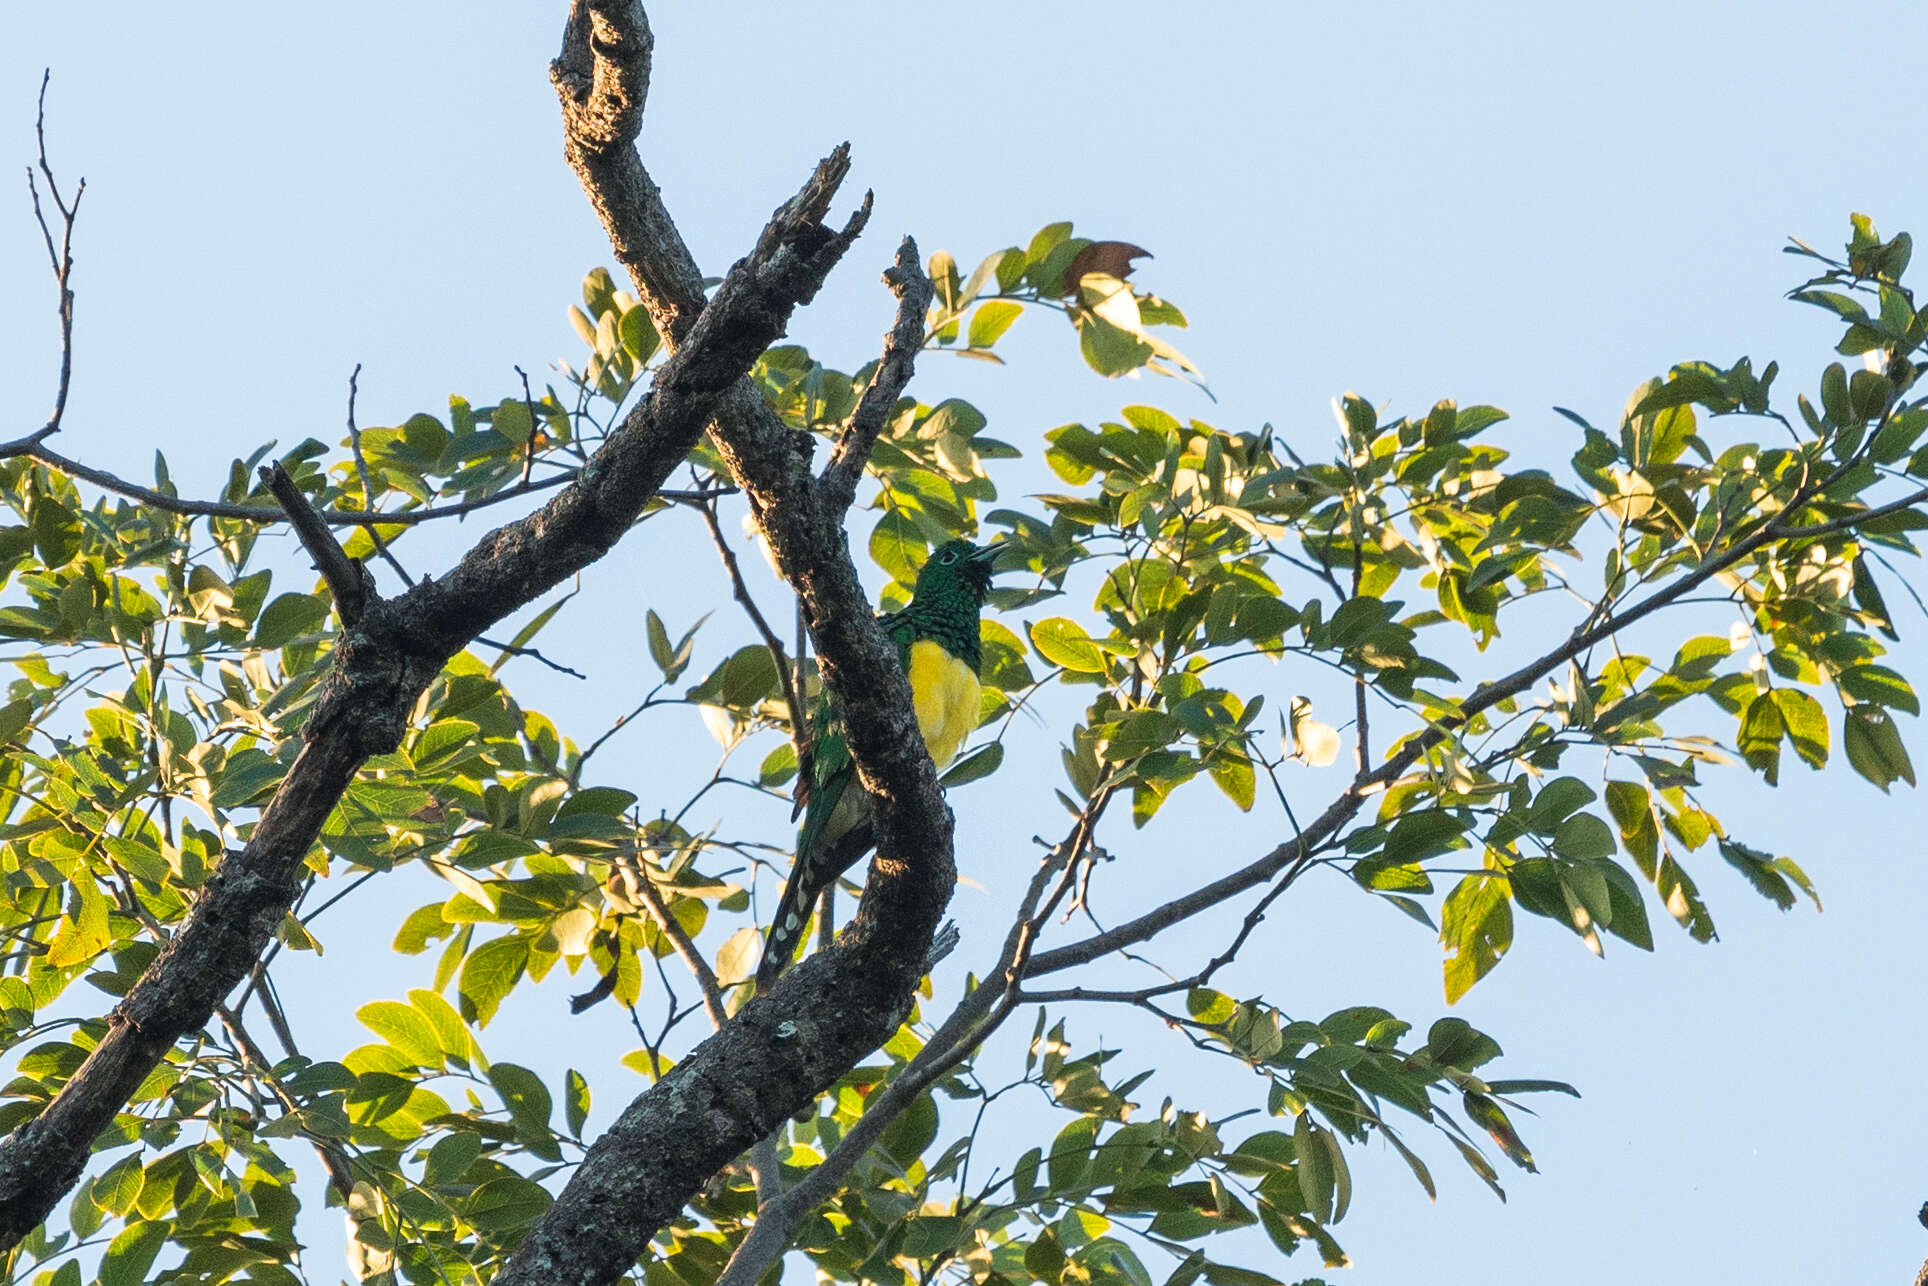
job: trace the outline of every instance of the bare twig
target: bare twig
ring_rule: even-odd
[[[790,738],[797,764],[800,800],[810,784],[814,768],[812,739],[800,690],[784,648],[750,593],[736,557],[722,531],[716,510],[715,501],[693,504],[702,516],[732,586],[734,595],[769,652],[777,675],[790,717]]]
[[[647,908],[698,984],[705,1008],[715,1028],[719,1029],[729,1020],[718,978],[706,959],[674,916],[647,871],[640,868],[644,859],[639,852],[632,852],[628,862],[619,867],[628,893]]]
[[[283,466],[278,462],[260,468],[259,476],[282,507],[302,544],[314,560],[315,566],[328,585],[344,625],[351,627],[359,623],[373,588],[360,561],[349,557]]]
[[[525,443],[525,451],[520,484],[526,487],[529,483],[536,458],[536,448],[540,427],[531,392],[528,375],[519,364],[512,367],[520,377],[524,394],[524,402],[530,423],[529,436]]]
[[[272,1063],[247,1031],[239,1017],[225,1006],[217,1006],[215,1013],[260,1083],[266,1086],[288,1116],[299,1119],[302,1109],[273,1073]],[[328,1177],[330,1185],[344,1202],[352,1195],[354,1184],[349,1157],[335,1141],[303,1129],[300,1134],[311,1144]]]
[[[485,636],[478,636],[475,641],[479,645],[490,647],[509,655],[527,657],[554,671],[586,682],[587,676],[571,667],[566,666],[547,657],[537,649],[524,646],[503,643]]]
[[[182,516],[218,517],[270,523],[282,520],[282,510],[265,502],[252,504],[184,499],[129,481],[109,471],[90,466],[44,447],[38,433],[0,443],[0,459],[27,456],[61,473],[88,481],[111,493],[139,502],[159,511]],[[458,517],[529,494],[546,491],[569,483],[577,474],[572,470],[474,500],[446,505],[376,514],[361,510],[328,509],[318,514],[330,526],[414,525],[442,518]],[[678,493],[663,492],[666,498]]]
[[[363,491],[363,510],[372,513],[376,510],[372,478],[366,462],[356,415],[356,406],[358,394],[358,379],[361,365],[358,361],[350,376],[347,415],[347,424],[353,460]],[[390,550],[378,527],[371,525],[365,529],[378,554],[388,563],[405,585],[413,587],[414,579]]]
[[[61,357],[53,410],[43,427],[31,436],[36,441],[59,431],[71,385],[73,346],[74,295],[70,285],[73,266],[72,243],[78,208],[86,187],[84,178],[77,183],[71,203],[62,197],[48,158],[45,135],[45,103],[51,72],[46,70],[40,87],[36,117],[37,165],[62,223],[58,246],[44,214],[33,167],[28,167],[27,174],[34,215],[42,234],[57,286]]]

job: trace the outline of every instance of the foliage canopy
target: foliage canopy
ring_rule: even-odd
[[[1795,245],[1814,272],[1792,295],[1840,317],[1842,362],[1788,407],[1773,364],[1686,362],[1636,387],[1616,425],[1573,421],[1570,472],[1516,467],[1494,437],[1502,411],[1447,402],[1401,416],[1348,393],[1330,453],[1300,427],[1224,429],[1142,403],[1014,445],[963,399],[899,399],[871,456],[862,545],[900,603],[925,553],[946,538],[1000,536],[1007,551],[985,631],[983,729],[947,780],[960,811],[1035,785],[998,775],[1011,738],[1060,741],[1065,835],[1043,852],[1002,951],[956,995],[930,986],[895,1037],[779,1136],[783,1178],[842,1167],[785,1239],[836,1281],[1268,1283],[1297,1249],[1338,1266],[1352,1147],[1384,1138],[1433,1191],[1418,1125],[1499,1191],[1490,1152],[1531,1171],[1516,1098],[1568,1085],[1493,1073],[1499,1043],[1456,1017],[1408,1020],[1364,1003],[1313,1020],[1281,996],[1233,996],[1213,984],[1240,952],[1264,952],[1263,912],[1310,870],[1334,870],[1440,937],[1446,1001],[1457,1000],[1510,954],[1519,913],[1557,921],[1597,954],[1608,937],[1650,950],[1655,906],[1698,941],[1716,932],[1699,880],[1715,855],[1783,909],[1815,891],[1797,863],[1709,810],[1701,780],[1735,761],[1774,786],[1785,761],[1849,768],[1883,789],[1916,779],[1894,718],[1920,712],[1910,681],[1882,661],[1895,629],[1881,587],[1928,518],[1928,399],[1911,398],[1928,320],[1903,282],[1910,246],[1856,215],[1843,258]],[[401,748],[367,762],[307,855],[307,889],[249,983],[200,1035],[175,1047],[119,1114],[63,1214],[11,1253],[7,1281],[145,1280],[301,1282],[296,1152],[319,1152],[367,1280],[486,1281],[543,1214],[586,1144],[592,1091],[622,1099],[671,1071],[701,1021],[668,984],[685,968],[722,1019],[747,999],[758,952],[756,884],[781,877],[787,835],[734,816],[730,792],[782,793],[798,770],[792,715],[818,676],[755,608],[719,519],[733,479],[709,441],[689,455],[690,489],[652,500],[639,525],[702,519],[717,542],[716,611],[736,595],[757,617],[757,642],[713,647],[718,625],[643,612],[636,626],[657,678],[615,725],[565,731],[508,686],[570,596],[556,596],[489,656],[459,654],[419,700]],[[158,451],[150,488],[98,487],[16,443],[0,463],[5,688],[0,803],[0,1028],[10,1060],[0,1132],[34,1119],[106,1032],[89,989],[121,997],[145,971],[286,774],[340,634],[327,587],[271,566],[260,532],[283,512],[256,472],[276,460],[317,508],[393,516],[355,529],[346,551],[388,576],[425,520],[516,499],[580,470],[647,383],[665,348],[644,302],[597,269],[570,313],[588,354],[539,394],[526,387],[236,461],[215,505],[182,502]],[[1168,336],[1186,317],[1134,280],[1139,248],[1055,224],[974,266],[933,254],[923,349],[1000,362],[999,342],[1025,314],[1059,314],[1092,371],[1201,379]],[[270,981],[277,952],[315,950],[331,906],[407,864],[434,871],[446,893],[394,918],[394,951],[435,957],[433,984],[361,1006],[370,1042],[328,1058],[299,1053]],[[1197,891],[1090,937],[1058,940],[1055,916],[1138,859],[1132,836],[1183,790],[1277,816],[1277,848],[1204,871]],[[622,1063],[546,1081],[485,1045],[504,999],[560,970],[581,980],[580,1008],[628,1007],[641,1044]],[[753,1164],[722,1171],[656,1239],[640,1272],[652,1286],[715,1281],[759,1217]],[[727,754],[694,798],[665,800],[605,774],[610,734],[695,705]],[[833,440],[848,426],[878,363],[843,371],[788,345],[764,352],[751,378],[790,429]],[[1152,1058],[1229,1057],[1257,1077],[1249,1104],[1135,1103]],[[1231,939],[1162,972],[1136,953],[1160,933],[1220,905],[1245,913]],[[1168,1021],[1174,1049],[1098,1048],[1080,1030],[1091,1005],[1127,1005]],[[996,1106],[1023,1086],[1042,1091],[1059,1124],[1006,1156]],[[1313,816],[1293,812],[1306,777],[1348,748],[1355,769]],[[1033,1029],[1019,1064],[979,1046],[1017,1014]],[[1315,666],[1346,685],[1343,715],[1307,699]],[[1001,935],[968,925],[961,950],[974,967]],[[1504,629],[1516,669],[1491,665]],[[1002,495],[1042,475],[1052,491]]]

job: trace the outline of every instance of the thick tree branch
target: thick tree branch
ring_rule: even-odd
[[[862,225],[860,217],[834,233],[820,222],[845,167],[833,157],[767,226],[754,252],[736,265],[643,399],[571,482],[539,511],[483,537],[450,573],[391,600],[369,598],[360,622],[339,636],[330,672],[303,731],[304,747],[260,818],[247,847],[222,862],[179,930],[112,1014],[104,1039],[44,1110],[0,1144],[0,1250],[10,1247],[39,1223],[82,1173],[94,1139],[177,1040],[203,1027],[224,995],[247,974],[299,891],[302,866],[323,822],[365,759],[398,746],[415,701],[445,663],[488,626],[600,557],[619,539],[696,442],[722,396],[784,331],[795,304],[813,295]]]
[[[934,294],[934,285],[922,270],[915,241],[906,235],[899,247],[893,267],[883,277],[899,300],[899,308],[891,330],[887,333],[882,357],[851,418],[850,425],[837,444],[821,478],[825,504],[844,511],[854,501],[856,488],[871,452],[912,373],[915,356],[922,347],[924,321]]]
[[[1092,802],[1064,843],[1052,848],[1037,869],[1018,908],[996,963],[982,974],[984,982],[964,997],[899,1075],[867,1099],[864,1114],[831,1151],[790,1190],[759,1209],[757,1220],[731,1257],[715,1286],[753,1286],[782,1255],[799,1225],[839,1190],[851,1170],[874,1146],[893,1120],[987,1040],[1017,1008],[1016,995],[1025,960],[1042,917],[1038,912],[1052,883],[1068,868],[1089,836],[1103,805]]]
[[[561,52],[549,70],[562,107],[566,156],[609,236],[616,257],[636,284],[659,332],[671,345],[678,344],[704,305],[703,277],[633,146],[640,132],[651,67],[653,37],[639,0],[572,0]]]
[[[893,1032],[907,1012],[926,952],[954,885],[951,817],[916,725],[907,683],[849,556],[841,525],[846,505],[824,495],[811,469],[812,437],[786,428],[747,379],[722,397],[711,431],[785,577],[796,589],[826,684],[842,704],[858,776],[875,801],[878,843],[867,890],[853,924],[834,944],[788,972],[768,995],[754,999],[632,1104],[590,1150],[566,1187],[496,1280],[497,1285],[611,1282],[627,1273],[648,1241],[710,1176],[764,1138]],[[700,275],[631,143],[640,129],[650,38],[642,8],[626,0],[576,0],[552,77],[563,103],[567,156],[668,346],[693,341],[705,322]],[[869,443],[852,445],[853,467],[860,472]],[[830,161],[846,164],[841,147]]]

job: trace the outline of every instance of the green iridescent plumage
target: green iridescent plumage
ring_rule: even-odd
[[[954,540],[936,550],[920,571],[910,604],[880,620],[897,647],[899,660],[911,682],[920,729],[935,761],[946,763],[976,723],[980,653],[979,615],[989,586],[994,549]],[[766,989],[792,960],[818,896],[872,846],[866,797],[857,782],[839,711],[825,693],[811,711],[813,765],[809,781],[799,781],[798,798],[802,814],[795,864],[774,916],[758,974],[758,989]]]

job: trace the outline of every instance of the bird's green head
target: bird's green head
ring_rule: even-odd
[[[993,572],[992,564],[1000,551],[999,546],[978,546],[963,540],[953,540],[937,548],[919,571],[915,588],[915,598],[921,601],[960,600],[968,602],[973,613],[982,607],[988,592]]]

